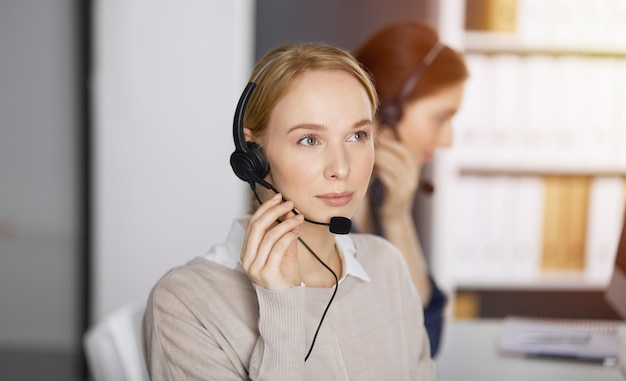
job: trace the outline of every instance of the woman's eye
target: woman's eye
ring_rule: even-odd
[[[359,142],[363,141],[367,139],[368,135],[365,131],[359,131],[350,136],[350,141],[355,141]]]
[[[299,143],[300,144],[307,146],[313,146],[317,144],[317,140],[315,137],[311,136],[306,136],[300,140]]]
[[[453,119],[454,114],[444,114],[446,115],[442,115],[437,118],[437,121],[439,125],[444,125],[451,121],[452,117]]]

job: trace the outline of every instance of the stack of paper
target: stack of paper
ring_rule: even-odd
[[[549,358],[575,360],[599,363],[609,367],[617,364],[619,355],[618,332],[618,324],[614,322],[605,322],[575,319],[550,319],[519,317],[507,317],[504,322],[499,343],[499,352],[504,355],[519,355],[529,357]]]

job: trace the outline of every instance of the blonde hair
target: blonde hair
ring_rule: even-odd
[[[350,53],[340,48],[320,43],[307,43],[305,44],[282,45],[268,52],[256,65],[250,77],[250,81],[254,81],[257,85],[248,103],[244,117],[244,126],[250,129],[256,138],[262,138],[265,134],[270,115],[275,106],[279,102],[294,79],[306,71],[317,70],[341,70],[351,75],[359,81],[366,91],[371,105],[373,119],[375,117],[378,104],[378,99],[374,85],[370,76]]]

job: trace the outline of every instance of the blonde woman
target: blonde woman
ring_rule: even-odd
[[[350,218],[365,195],[374,163],[373,136],[377,97],[370,79],[351,55],[340,49],[319,43],[278,47],[260,60],[251,76],[253,85],[246,88],[247,104],[241,132],[253,161],[267,161],[267,173],[238,168],[236,173],[249,182],[260,204],[252,215],[235,221],[225,242],[210,249],[208,253],[168,272],[155,286],[148,302],[144,320],[144,337],[146,361],[152,380],[434,380],[434,368],[423,323],[422,304],[399,251],[384,239],[371,235],[332,233],[327,226],[309,221],[329,223],[332,217]]]

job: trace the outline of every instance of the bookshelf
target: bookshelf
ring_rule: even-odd
[[[601,290],[608,282],[626,203],[626,50],[626,2],[619,0],[581,0],[576,2],[557,0],[441,0],[437,7],[437,23],[442,40],[465,54],[470,73],[462,108],[455,121],[455,143],[452,149],[437,155],[433,168],[433,180],[438,188],[432,199],[430,263],[436,278],[452,296],[456,290],[464,290],[463,303],[467,304],[467,290]],[[492,15],[499,15],[501,20],[485,20]],[[466,28],[473,16],[472,30]]]

